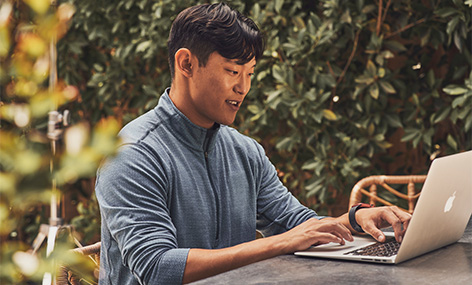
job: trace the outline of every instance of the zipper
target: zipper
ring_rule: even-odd
[[[216,210],[216,232],[214,245],[215,249],[217,247],[219,242],[220,218],[220,201],[217,189],[215,186],[210,170],[208,158],[209,154],[209,150],[210,142],[214,134],[214,130],[210,129],[211,130],[208,130],[205,138],[203,147],[206,167],[207,171],[207,173],[210,183],[212,189],[215,196],[216,204],[215,206]]]

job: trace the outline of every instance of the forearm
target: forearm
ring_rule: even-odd
[[[353,241],[352,237],[348,229],[340,223],[336,221],[320,220],[313,218],[282,234],[256,240],[238,245],[228,248],[212,250],[196,249],[190,249],[188,256],[183,279],[184,283],[195,281],[259,261],[280,255],[294,252],[298,250],[304,250],[315,244],[322,244],[332,242],[344,244],[344,240]]]
[[[326,218],[323,219],[326,220],[331,220],[339,223],[343,225],[347,228],[353,233],[357,233],[352,227],[350,224],[349,219],[348,213],[346,213],[338,217],[334,218],[330,217]]]
[[[227,248],[219,249],[190,249],[187,260],[186,268],[184,272],[183,283],[187,283],[202,279],[256,262],[291,252],[281,235],[277,235],[252,241]]]
[[[394,206],[393,207],[383,206],[385,207],[365,208],[358,209],[355,215],[356,221],[366,233],[374,237],[377,241],[384,242],[386,238],[381,229],[390,226],[392,226],[397,241],[401,243],[411,217],[411,215]],[[326,218],[326,219],[335,221],[342,224],[353,233],[357,233],[350,224],[349,219],[349,214],[348,213],[336,218]]]

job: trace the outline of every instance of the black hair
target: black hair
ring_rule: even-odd
[[[187,48],[197,57],[200,66],[205,66],[210,54],[216,51],[222,56],[228,59],[237,59],[237,64],[245,64],[254,58],[257,60],[262,57],[264,46],[264,42],[262,34],[255,23],[250,19],[223,3],[218,4],[204,4],[191,7],[184,10],[177,16],[172,25],[168,41],[169,63],[172,79],[176,70],[174,66],[175,54],[180,48]]]

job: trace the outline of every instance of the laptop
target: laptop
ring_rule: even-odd
[[[401,244],[394,241],[393,232],[386,232],[387,242],[383,244],[379,243],[369,236],[355,236],[353,242],[346,241],[345,246],[333,243],[312,247],[306,250],[295,252],[295,255],[300,256],[370,262],[388,264],[397,264],[410,259],[458,241],[462,236],[472,213],[472,151],[465,152],[439,158],[433,160],[410,222]],[[371,254],[374,247],[381,247],[380,253]]]

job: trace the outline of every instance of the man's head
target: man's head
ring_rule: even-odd
[[[210,54],[216,52],[225,58],[233,60],[236,59],[239,64],[244,64],[255,58],[256,62],[261,57],[264,49],[264,44],[262,35],[254,22],[237,11],[232,9],[225,4],[205,4],[194,6],[186,9],[179,14],[173,23],[168,41],[169,62],[172,78],[174,78],[175,72],[174,59],[175,61],[175,53],[182,48],[188,48],[198,59],[200,65],[205,66]]]

